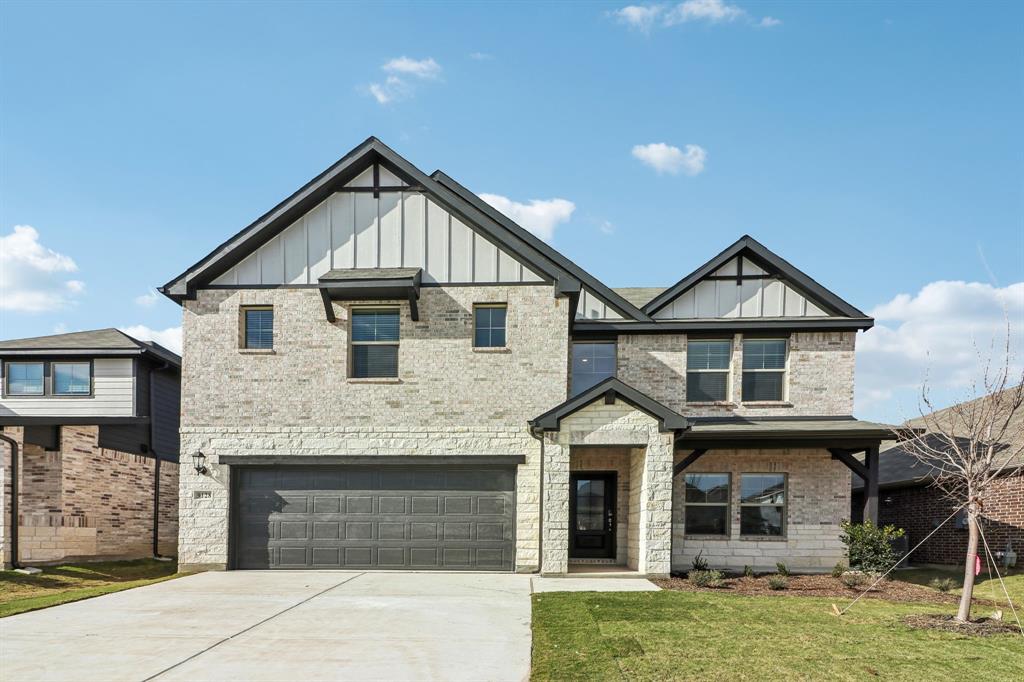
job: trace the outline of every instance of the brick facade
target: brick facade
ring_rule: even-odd
[[[23,443],[23,430],[19,427],[5,427],[4,433],[18,441],[22,452],[19,473],[19,561],[30,564],[77,559],[152,557],[152,535],[154,492],[154,462],[152,458],[101,448],[97,444],[97,426],[62,426],[60,451],[47,451],[36,445]],[[177,553],[177,513],[178,465],[172,462],[161,462],[160,529],[159,552],[172,557]],[[10,449],[4,446],[4,559],[9,551]]]
[[[880,493],[879,523],[891,524],[906,530],[909,548],[914,547],[948,517],[958,505],[944,495],[941,490],[930,486],[915,486],[884,490]],[[1024,471],[994,480],[984,498],[983,531],[992,552],[1004,550],[1009,542],[1018,556],[1018,566],[1024,565]],[[969,537],[965,526],[957,527],[955,518],[940,529],[910,556],[909,563],[963,564]],[[862,493],[855,493],[853,502],[855,510],[859,508]]]

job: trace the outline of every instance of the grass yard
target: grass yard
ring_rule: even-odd
[[[970,638],[945,632],[911,629],[900,622],[903,615],[948,612],[951,606],[864,600],[840,619],[830,613],[831,599],[804,597],[754,597],[698,592],[665,591],[622,593],[544,593],[533,595],[533,680],[583,679],[615,680],[726,679],[730,680],[795,679],[857,680],[878,677],[893,680],[1024,680],[1024,637],[1009,634]],[[978,607],[977,615],[987,615],[986,607]]]
[[[43,572],[36,575],[25,575],[9,571],[0,571],[0,617],[3,617],[162,581],[175,577],[177,563],[146,560],[71,564],[42,568]]]
[[[963,582],[963,566],[959,567],[942,567],[920,568],[893,571],[891,575],[894,579],[906,581],[928,586],[932,580],[938,578],[952,578],[957,586],[951,592],[959,596]],[[988,600],[1006,605],[1006,599],[998,579],[994,575],[990,581],[985,570],[981,575],[977,575],[973,598]],[[1024,622],[1024,613],[1021,608],[1024,603],[1024,572],[1016,572],[1003,578],[1006,588]]]

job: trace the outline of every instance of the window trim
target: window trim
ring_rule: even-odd
[[[683,471],[683,482],[682,505],[683,509],[682,530],[684,538],[716,540],[730,540],[732,535],[733,479],[732,471]],[[723,475],[727,477],[727,502],[686,502],[686,477],[691,475]],[[689,506],[726,507],[725,528],[723,534],[694,533],[688,534],[686,528],[686,509]]]
[[[13,361],[5,360],[3,363],[3,393],[4,397],[19,398],[28,398],[47,397],[47,368],[49,363],[44,360],[18,361]],[[41,392],[23,393],[11,393],[9,389],[10,375],[9,367],[12,365],[40,365],[42,368]]]
[[[569,357],[568,356],[569,368],[569,375],[568,377],[570,397],[578,395],[589,389],[585,388],[575,392],[574,387],[574,382],[576,374],[573,370],[574,364],[574,350],[577,345],[593,345],[597,344],[612,345],[614,349],[614,369],[610,377],[616,377],[618,372],[618,352],[619,344],[617,338],[612,339],[570,340]],[[609,377],[605,377],[602,381]]]
[[[738,490],[738,506],[740,511],[739,520],[739,536],[741,540],[766,541],[778,541],[787,539],[788,535],[789,483],[789,477],[788,472],[750,471],[740,473],[740,486]],[[783,476],[783,505],[773,504],[751,503],[744,503],[742,497],[742,479],[744,475],[755,476]],[[777,507],[782,506],[782,533],[778,535],[762,535],[742,534],[742,507]]]
[[[49,362],[49,395],[56,398],[87,398],[94,397],[95,393],[95,385],[94,364],[91,358],[88,360],[57,360]],[[56,377],[55,366],[63,364],[84,364],[88,366],[89,380],[89,390],[85,393],[59,393],[56,389]],[[44,384],[46,384],[45,375],[46,373],[44,369]]]
[[[401,330],[402,324],[402,311],[401,306],[389,305],[372,305],[362,306],[358,305],[349,307],[348,342],[348,350],[347,354],[348,364],[347,379],[352,382],[379,383],[394,383],[401,376],[400,353]],[[357,341],[353,340],[354,315],[364,312],[391,312],[398,315],[398,341]],[[396,371],[394,376],[357,377],[355,373],[355,355],[354,351],[356,346],[394,346],[396,350]]]
[[[276,327],[276,316],[274,313],[274,306],[269,304],[258,304],[256,305],[242,305],[239,309],[240,321],[239,350],[251,353],[268,353],[275,350]],[[271,312],[272,317],[271,336],[271,343],[269,347],[248,347],[247,320],[248,322],[247,313],[251,311],[262,311],[267,310]]]
[[[508,329],[508,306],[507,302],[493,302],[491,303],[474,303],[472,307],[473,320],[472,323],[472,337],[471,342],[473,350],[487,350],[494,351],[505,350],[509,348]],[[505,343],[501,346],[479,346],[476,344],[477,328],[477,316],[476,314],[478,309],[489,309],[501,308],[506,310],[505,324],[503,328],[505,337]],[[488,329],[494,329],[493,326]]]
[[[735,347],[735,339],[731,337],[718,338],[706,337],[694,338],[688,336],[686,342],[686,365],[689,361],[690,345],[694,342],[724,342],[729,344],[729,358],[728,367],[721,369],[690,369],[684,366],[684,372],[686,376],[686,384],[684,388],[684,402],[691,405],[726,404],[732,403],[734,355]],[[689,400],[689,393],[690,384],[688,376],[691,372],[698,373],[724,373],[726,377],[725,397],[721,400]]]
[[[786,404],[789,396],[789,375],[790,341],[789,337],[767,336],[748,337],[744,335],[742,342],[740,364],[740,402],[746,404]],[[747,369],[743,367],[743,353],[744,355],[747,340],[756,341],[782,341],[784,345],[784,366],[780,369]],[[781,387],[781,396],[776,399],[761,400],[757,399],[747,399],[743,394],[743,376],[748,373],[771,373],[782,374]]]

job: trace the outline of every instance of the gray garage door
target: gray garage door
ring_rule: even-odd
[[[245,569],[365,569],[512,570],[514,557],[514,467],[380,467],[252,467],[235,469],[235,566]]]

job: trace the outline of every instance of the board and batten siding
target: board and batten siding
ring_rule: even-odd
[[[423,267],[423,281],[435,283],[503,283],[540,282],[544,279],[420,192],[412,191],[381,191],[377,198],[370,192],[336,192],[241,262],[215,279],[213,285],[291,285],[314,284],[330,269]],[[367,170],[348,184],[353,187],[367,187]],[[387,170],[381,167],[381,185],[401,184],[397,178],[384,176]]]
[[[704,279],[681,294],[669,304],[653,314],[656,319],[758,318],[785,317],[826,317],[827,313],[783,281],[772,278],[763,278],[769,273],[744,257],[741,268],[744,276],[756,276],[762,278],[742,280],[738,285],[736,280]],[[737,259],[735,257],[710,275],[715,276],[736,277],[738,273]]]
[[[57,397],[49,396],[27,397],[5,397],[0,400],[0,416],[55,416],[78,417],[94,416],[113,417],[129,417],[134,415],[133,358],[96,358],[93,362],[93,395],[86,397]]]

